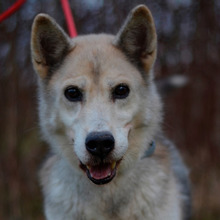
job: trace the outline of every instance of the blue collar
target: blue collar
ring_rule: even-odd
[[[145,151],[143,157],[142,155],[142,159],[148,157],[152,156],[155,151],[156,147],[155,141],[152,141],[150,144],[149,148]]]

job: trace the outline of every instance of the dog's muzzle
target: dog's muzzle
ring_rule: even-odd
[[[101,161],[97,164],[93,165],[86,165],[81,162],[80,166],[86,173],[89,179],[94,183],[99,185],[108,183],[109,182],[115,177],[117,167],[120,161],[106,162],[104,162],[106,158],[107,158],[114,148],[115,144],[115,140],[113,136],[110,132],[92,132],[90,133],[89,133],[86,139],[85,144],[86,148],[89,153],[94,159],[95,157],[97,161]]]

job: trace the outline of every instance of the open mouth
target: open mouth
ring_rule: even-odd
[[[111,163],[101,163],[98,165],[93,166],[85,165],[81,162],[80,166],[86,173],[89,179],[94,183],[98,185],[106,184],[108,183],[115,177],[118,165],[119,165],[120,161],[116,162],[115,161]]]

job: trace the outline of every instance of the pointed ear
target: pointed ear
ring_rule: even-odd
[[[36,16],[32,28],[31,44],[32,60],[35,68],[41,78],[46,78],[51,71],[59,67],[62,62],[64,58],[73,47],[70,39],[65,33],[59,25],[49,16],[45,14],[40,14]]]
[[[154,21],[150,11],[147,7],[143,5],[139,5],[132,10],[128,16],[124,24],[116,36],[114,43],[120,49],[125,53],[129,60],[139,67],[141,66],[147,72],[149,72],[151,68],[154,63],[156,57],[157,45],[157,39]]]

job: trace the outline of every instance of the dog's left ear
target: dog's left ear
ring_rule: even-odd
[[[128,16],[124,24],[116,36],[114,44],[124,52],[130,61],[137,65],[141,65],[147,73],[148,73],[154,63],[156,58],[157,44],[157,38],[154,21],[150,11],[145,5],[139,5],[132,10]]]

